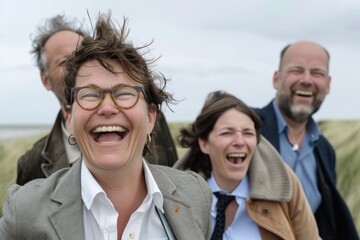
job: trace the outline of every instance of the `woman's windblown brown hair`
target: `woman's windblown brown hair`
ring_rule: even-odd
[[[115,74],[117,74],[108,62],[110,60],[114,61],[120,64],[128,75],[135,81],[144,85],[145,93],[149,106],[154,106],[158,112],[163,102],[170,103],[174,100],[171,94],[164,90],[168,80],[160,73],[155,73],[148,67],[158,59],[146,59],[141,51],[148,47],[151,43],[140,47],[135,47],[133,43],[127,40],[129,32],[127,29],[127,19],[124,17],[122,26],[118,29],[116,27],[117,22],[114,23],[111,19],[111,13],[99,15],[92,37],[86,35],[80,45],[67,60],[65,67],[65,85],[66,89],[65,94],[65,110],[70,111],[74,102],[73,96],[71,96],[71,89],[75,86],[78,75],[79,68],[86,62],[92,60],[96,60],[107,70]]]

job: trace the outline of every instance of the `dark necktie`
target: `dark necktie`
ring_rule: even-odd
[[[222,240],[224,231],[225,231],[225,210],[231,201],[232,201],[236,198],[233,196],[226,195],[219,193],[221,192],[214,192],[214,193],[218,199],[217,207],[216,222],[214,230],[211,237],[211,240]]]

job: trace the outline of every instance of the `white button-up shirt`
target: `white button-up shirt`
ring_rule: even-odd
[[[83,212],[85,240],[117,240],[117,224],[118,214],[113,205],[107,197],[106,194],[98,183],[94,178],[83,161],[81,171],[81,179],[82,199],[84,203]],[[143,167],[147,189],[147,194],[144,200],[137,210],[132,214],[125,228],[121,239],[127,239],[131,240],[138,239],[155,239],[153,240],[168,239],[156,209],[163,213],[163,197],[145,161],[143,161]]]

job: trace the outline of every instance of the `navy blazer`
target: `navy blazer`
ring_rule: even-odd
[[[336,159],[335,152],[332,146],[322,134],[320,137],[314,149],[314,153],[317,165],[317,174],[319,190],[322,196],[322,201],[315,215],[321,238],[327,240],[341,240],[339,239],[355,240],[359,239],[351,214],[345,202],[336,188]],[[261,130],[261,134],[272,143],[275,148],[280,152],[280,147],[276,114],[271,101],[270,103],[263,108],[259,109],[254,109],[256,113],[260,116],[262,123]]]

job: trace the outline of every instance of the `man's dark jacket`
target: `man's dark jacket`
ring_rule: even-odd
[[[322,197],[322,201],[315,215],[319,230],[320,236],[325,240],[355,240],[359,239],[354,223],[349,210],[346,204],[336,188],[336,159],[335,152],[333,148],[323,135],[321,135],[314,149],[314,155],[316,159],[317,167],[317,172],[318,186]],[[268,105],[261,109],[254,109],[260,117],[262,122],[261,131],[262,135],[271,142],[276,149],[280,152],[280,147],[277,120],[275,112],[271,101]]]
[[[32,148],[19,158],[17,168],[17,178],[16,183],[22,185],[34,179],[47,177],[58,170],[70,166],[67,156],[63,139],[62,126],[63,119],[60,111],[50,133],[35,143]],[[165,117],[162,112],[159,112],[152,136],[151,154],[147,154],[143,157],[150,163],[162,165],[171,167],[177,160],[177,156],[176,147],[173,140],[167,123]]]

